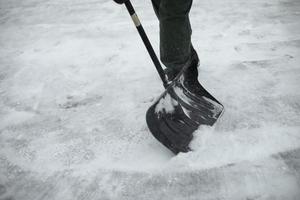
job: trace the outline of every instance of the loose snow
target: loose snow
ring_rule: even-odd
[[[201,60],[199,71],[199,80],[208,91],[224,104],[226,111],[214,127],[199,127],[191,144],[192,152],[174,156],[151,135],[145,122],[145,113],[164,89],[149,57],[124,6],[117,5],[110,0],[53,0],[49,1],[33,0],[0,0],[0,199],[30,200],[34,199],[123,200],[135,199],[214,200],[220,199],[233,200],[295,200],[300,198],[300,64],[300,2],[296,0],[232,0],[194,1],[191,13],[193,33],[192,40]],[[158,23],[149,1],[132,1],[155,49],[159,53]]]
[[[171,95],[167,93],[167,94],[164,95],[159,101],[155,108],[155,112],[157,113],[162,112],[169,113],[173,113],[175,109],[175,106],[178,105],[178,102],[170,96]]]

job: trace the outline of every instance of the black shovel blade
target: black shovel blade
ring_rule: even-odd
[[[199,84],[198,84],[193,92],[189,91],[183,84],[183,78],[179,78],[171,83],[164,92],[152,106],[148,110],[146,116],[147,125],[154,137],[175,154],[182,152],[186,152],[190,151],[189,144],[193,138],[193,132],[198,129],[202,125],[207,125],[212,126],[221,115],[224,109],[223,105],[210,94]]]

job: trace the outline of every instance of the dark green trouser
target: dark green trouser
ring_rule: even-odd
[[[151,0],[156,14],[159,20],[160,28],[160,54],[161,60],[166,67],[172,69],[173,68],[179,69],[190,59],[192,46],[191,43],[191,34],[192,32],[189,19],[189,13],[192,4],[192,0]]]

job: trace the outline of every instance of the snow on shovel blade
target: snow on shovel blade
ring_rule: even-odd
[[[177,154],[180,152],[186,152],[190,151],[189,144],[193,137],[193,132],[198,129],[200,125],[213,125],[221,115],[224,109],[223,105],[211,95],[199,84],[195,93],[192,93],[186,89],[183,83],[183,77],[180,77],[172,82],[158,99],[148,110],[146,116],[147,125],[154,137],[174,153]]]

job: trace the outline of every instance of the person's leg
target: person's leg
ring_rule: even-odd
[[[159,20],[159,5],[160,7],[161,0],[151,0],[152,4],[154,10],[156,15],[158,18]]]
[[[161,0],[159,6],[160,35],[160,55],[162,61],[166,67],[172,70],[176,70],[180,69],[188,62],[191,57],[191,47],[192,49],[191,40],[191,36],[192,32],[190,23],[189,18],[189,14],[192,3],[192,0]],[[156,3],[156,7],[158,6]]]
[[[188,15],[192,4],[192,0],[184,0],[186,1],[178,0],[151,0],[155,13],[158,18],[160,22],[160,44],[161,60],[167,68],[165,70],[169,80],[173,80],[177,74],[188,60],[192,58],[192,65],[188,73],[193,75],[193,79],[197,80],[198,73],[197,71],[197,67],[199,63],[199,58],[191,43],[191,29]],[[179,50],[173,51],[174,45]],[[160,13],[162,9],[162,18]],[[164,2],[162,6],[160,3]],[[191,78],[191,75],[187,76]],[[174,6],[169,6],[169,4],[172,5]],[[173,20],[177,18],[174,22]]]

